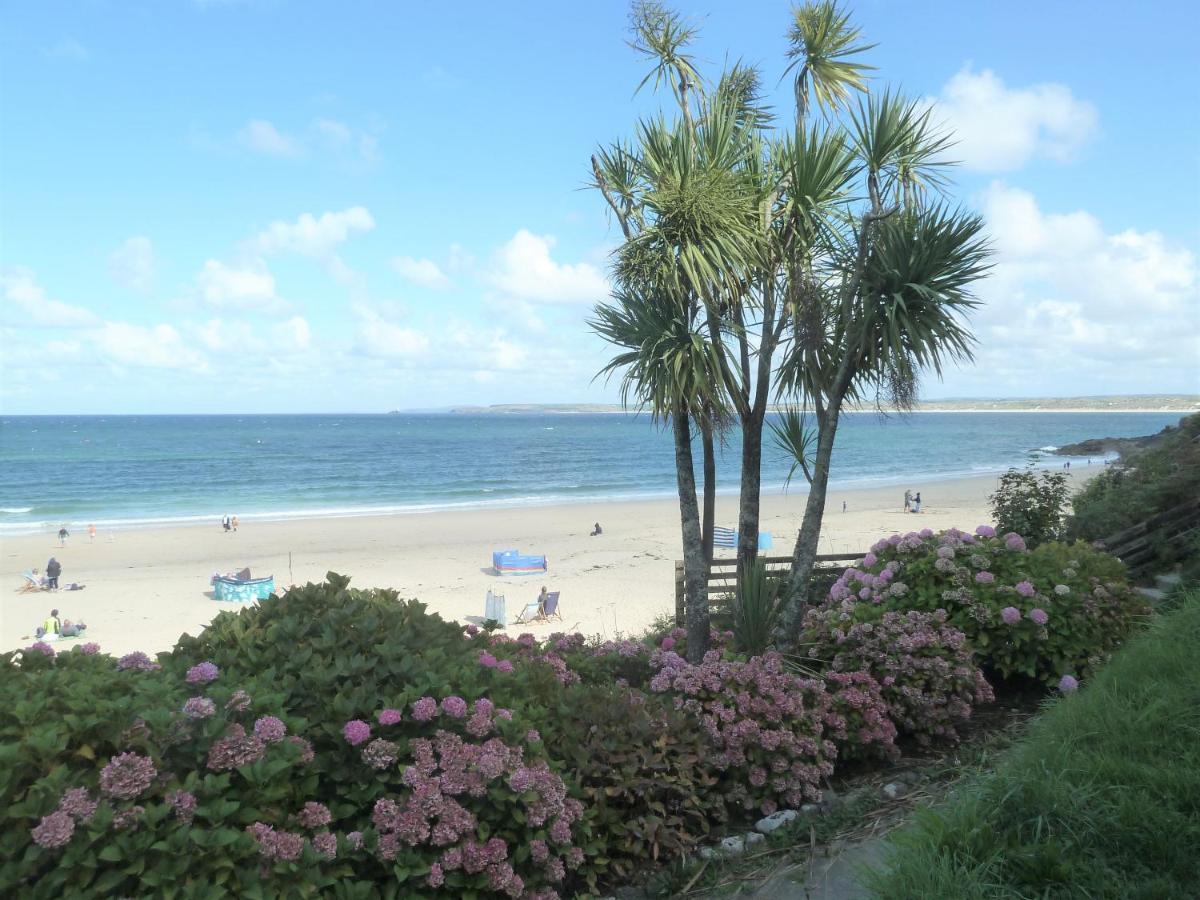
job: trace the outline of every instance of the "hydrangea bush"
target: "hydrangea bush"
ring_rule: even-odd
[[[946,613],[898,612],[864,599],[843,599],[809,611],[804,622],[803,641],[809,654],[827,667],[827,675],[865,673],[876,682],[894,728],[921,743],[959,740],[961,727],[969,719],[975,706],[995,699],[991,688],[976,662],[962,632],[947,624]]]
[[[986,670],[1003,679],[1035,679],[1054,687],[1065,673],[1084,678],[1116,647],[1147,608],[1126,583],[1120,562],[1082,543],[1071,545],[1045,543],[1030,552],[1020,534],[998,534],[989,526],[981,526],[972,534],[953,529],[936,534],[928,530],[893,536],[876,543],[860,565],[847,569],[831,589],[830,603],[868,604],[894,610],[945,611],[949,623],[963,632]]]

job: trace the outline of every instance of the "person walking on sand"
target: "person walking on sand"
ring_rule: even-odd
[[[912,512],[915,514],[919,514],[921,510],[921,505],[922,501],[920,492],[917,492],[914,497],[912,503]]]
[[[94,543],[96,535],[96,527],[93,523],[89,523],[87,528],[89,537],[89,543]]]
[[[58,580],[62,570],[61,564],[55,557],[51,557],[46,566],[47,589],[58,590]]]
[[[231,524],[233,532],[237,532],[238,528],[238,518],[236,514],[231,517]]]
[[[61,526],[58,532],[58,536],[60,543],[60,547],[65,546],[65,540],[69,537],[69,533],[65,525]]]
[[[223,516],[221,523],[224,531],[229,533],[231,529],[231,523],[230,516],[227,514]]]
[[[905,491],[904,498],[904,512],[909,512],[912,504],[913,493],[910,489]]]

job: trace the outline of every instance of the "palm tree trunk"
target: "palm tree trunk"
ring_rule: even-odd
[[[702,524],[702,544],[705,563],[710,564],[713,558],[714,546],[716,469],[712,421],[706,413],[706,418],[700,425],[703,453],[703,501]]]
[[[765,411],[756,407],[743,425],[742,438],[742,461],[738,529],[738,549],[737,582],[740,590],[746,572],[751,571],[757,559],[761,500],[761,469],[763,420]]]
[[[807,606],[808,592],[816,560],[827,493],[830,465],[841,405],[840,400],[818,416],[818,439],[810,489],[802,523],[793,552],[793,567],[787,602],[781,615],[776,638],[784,644],[793,642]]]
[[[698,508],[689,419],[685,403],[677,403],[672,414],[672,425],[674,437],[684,562],[685,622],[687,634],[687,659],[699,663],[708,647],[709,633],[709,619],[707,589],[707,564],[704,555]]]

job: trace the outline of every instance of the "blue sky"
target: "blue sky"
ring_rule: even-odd
[[[591,380],[607,351],[584,325],[590,308],[606,291],[605,260],[618,238],[599,197],[583,188],[593,147],[625,135],[663,99],[633,92],[646,66],[625,44],[627,7],[620,3],[418,4],[271,0],[10,2],[0,23],[0,406],[7,413],[372,411],[472,403],[615,401],[615,386]],[[1192,45],[1200,20],[1194,4],[871,2],[849,6],[871,41],[876,80],[934,100],[961,140],[954,196],[983,213],[997,250],[995,274],[978,291],[987,304],[973,317],[980,344],[977,364],[924,383],[926,397],[1031,396],[1200,391],[1197,254],[1200,250],[1200,68]],[[789,111],[789,84],[779,85],[790,7],[784,2],[710,3],[678,3],[704,30],[696,53],[714,78],[727,58],[760,64],[780,110]]]

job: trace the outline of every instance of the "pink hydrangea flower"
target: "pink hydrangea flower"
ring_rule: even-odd
[[[186,791],[175,791],[168,795],[167,800],[171,805],[176,816],[184,822],[191,822],[197,807],[198,801],[194,794]]]
[[[434,698],[426,696],[419,699],[412,704],[412,712],[413,718],[417,721],[424,722],[432,720],[438,714],[438,707],[437,702]]]
[[[494,668],[497,664],[497,660],[495,656],[486,650],[480,652],[478,661],[480,665],[489,668]]]
[[[191,697],[186,702],[182,710],[189,719],[203,719],[215,715],[216,709],[214,701],[206,697]]]
[[[216,680],[219,676],[219,668],[210,661],[205,661],[188,669],[185,680],[190,685],[208,684]]]
[[[1015,585],[1016,592],[1023,597],[1032,597],[1036,592],[1032,583],[1027,580],[1023,580]]]
[[[127,752],[112,758],[101,772],[99,778],[101,790],[110,797],[127,800],[136,798],[150,788],[157,773],[154,763],[148,757],[132,752]]]
[[[371,729],[369,724],[363,720],[355,719],[347,722],[343,728],[343,735],[346,741],[353,746],[360,744],[370,739],[371,735]]]
[[[25,649],[25,653],[39,653],[50,658],[54,658],[56,654],[54,649],[48,643],[41,641],[37,641]]]
[[[388,708],[379,712],[377,716],[379,724],[384,726],[396,724],[402,721],[403,717],[400,710],[392,708]]]
[[[672,650],[675,646],[675,641],[672,637],[668,636],[663,638],[660,644],[660,649],[667,651]]]
[[[321,803],[314,801],[307,801],[296,819],[302,827],[313,829],[327,825],[331,822],[332,816],[328,807]]]
[[[981,537],[988,538],[996,537],[996,530],[992,526],[984,525],[979,525],[975,530],[975,534]]]
[[[441,704],[441,711],[452,718],[461,718],[466,714],[467,708],[467,704],[461,697],[455,696],[451,696],[444,698]]]
[[[1038,625],[1045,625],[1048,621],[1048,614],[1040,608],[1034,608],[1028,615],[1033,622]]]
[[[1071,675],[1067,674],[1060,679],[1058,687],[1061,693],[1066,694],[1075,692],[1078,688],[1078,680]]]
[[[95,642],[87,642],[79,647],[80,652],[86,655],[96,655],[100,650],[100,645]]]
[[[995,582],[995,576],[993,573],[986,571],[980,571],[975,576],[975,581],[980,584],[991,584]]]
[[[98,806],[97,800],[93,800],[87,789],[83,788],[76,788],[66,791],[60,799],[57,811],[66,813],[79,822],[85,824],[89,822],[95,813]]]
[[[1006,624],[1011,625],[1018,623],[1021,619],[1021,612],[1014,607],[1009,606],[1002,609],[1001,614],[1002,621]]]
[[[513,672],[514,666],[511,660],[505,659],[499,661],[496,666],[496,671],[505,674]]]
[[[314,836],[311,841],[313,849],[318,855],[327,860],[332,860],[336,858],[337,852],[337,840],[335,835],[331,833],[326,832]]]
[[[56,811],[42,818],[38,826],[31,829],[31,835],[34,842],[43,848],[52,849],[60,847],[69,842],[75,830],[75,823],[70,815],[62,811]]]
[[[274,743],[283,739],[287,732],[286,723],[274,716],[264,716],[256,720],[254,724],[254,734],[265,743]]]

